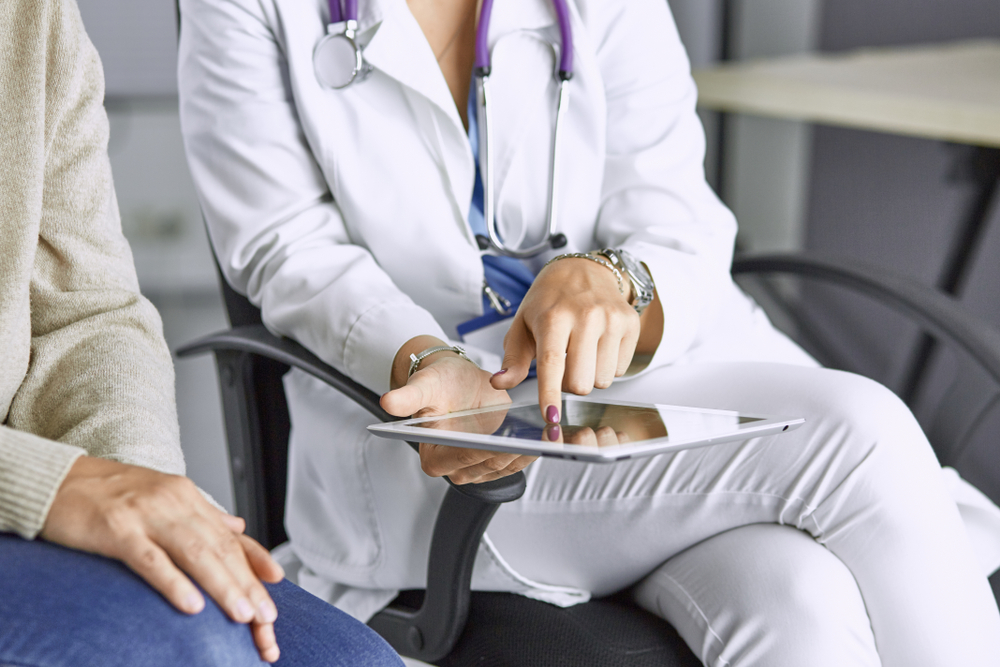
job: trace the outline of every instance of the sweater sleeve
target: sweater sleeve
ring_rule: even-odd
[[[163,337],[160,319],[152,305],[140,295],[130,250],[122,234],[107,154],[108,124],[103,107],[104,84],[100,60],[85,32],[74,0],[46,0],[27,24],[45,35],[21,56],[33,58],[31,66],[45,68],[43,139],[44,162],[38,240],[30,282],[31,338],[30,365],[10,405],[6,428],[0,430],[0,528],[32,537],[40,530],[51,501],[74,459],[82,453],[177,474],[185,472],[176,416],[172,362]],[[27,94],[26,103],[38,98]]]
[[[83,449],[48,440],[32,434],[6,427],[0,426],[0,531],[15,532],[28,539],[34,538],[41,529],[56,492],[73,463],[77,458],[85,453]]]

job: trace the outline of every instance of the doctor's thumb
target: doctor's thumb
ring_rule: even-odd
[[[382,395],[380,402],[381,407],[391,415],[398,417],[409,417],[426,407],[425,393],[419,382],[411,382],[411,383],[390,391]]]
[[[494,389],[501,390],[512,389],[522,382],[527,376],[530,370],[530,365],[533,357],[529,355],[519,355],[507,354],[504,358],[502,370],[492,376],[490,380],[491,385]]]

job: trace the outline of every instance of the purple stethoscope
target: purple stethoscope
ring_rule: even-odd
[[[489,122],[491,57],[488,45],[488,32],[493,0],[482,0],[476,36],[474,75],[476,87],[480,172],[484,189],[484,215],[489,238],[478,237],[480,249],[521,259],[535,256],[548,249],[564,247],[567,242],[565,235],[554,232],[557,215],[558,174],[557,163],[560,140],[560,126],[569,104],[568,84],[573,75],[573,44],[567,0],[552,0],[560,30],[561,48],[551,45],[558,58],[558,68],[555,75],[558,83],[558,93],[555,124],[552,144],[548,194],[547,233],[543,241],[528,248],[508,248],[499,236],[495,219],[494,198],[492,136]],[[355,82],[364,80],[373,69],[363,58],[363,46],[358,36],[358,0],[343,0],[343,11],[340,0],[329,0],[330,22],[327,31],[315,48],[313,56],[316,77],[320,84],[330,89],[343,89]]]

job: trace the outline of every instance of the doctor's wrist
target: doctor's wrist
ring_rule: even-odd
[[[552,258],[543,266],[543,269],[557,262],[564,260],[586,260],[602,266],[609,271],[616,281],[619,293],[629,298],[626,294],[626,285],[621,272],[605,257],[595,252],[584,253],[575,252],[558,255]],[[576,265],[581,266],[578,262]]]
[[[395,356],[392,367],[390,382],[390,388],[395,389],[406,385],[409,378],[409,371],[411,363],[411,355],[419,355],[426,350],[436,347],[445,347],[450,348],[450,343],[431,335],[421,335],[410,339],[400,347]],[[448,349],[429,355],[421,360],[420,367],[426,367],[439,358],[445,356],[460,356],[457,352]]]

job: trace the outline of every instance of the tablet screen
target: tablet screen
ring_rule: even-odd
[[[611,446],[657,439],[688,440],[737,429],[744,425],[762,422],[762,418],[726,411],[706,411],[664,406],[640,406],[593,402],[579,399],[563,400],[559,429],[553,429],[542,417],[537,405],[521,405],[470,414],[462,414],[413,423],[415,427],[421,428],[544,442],[559,442],[588,446]]]

